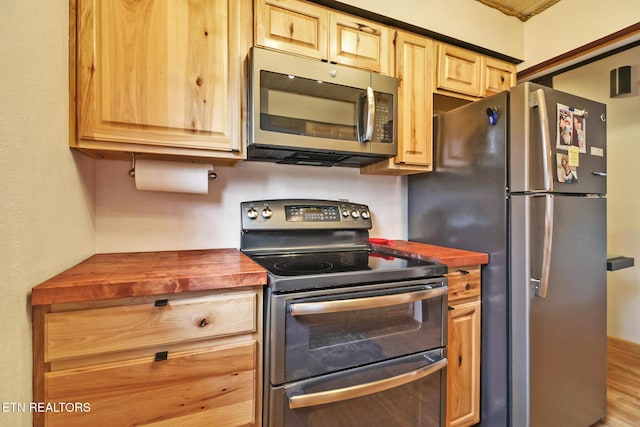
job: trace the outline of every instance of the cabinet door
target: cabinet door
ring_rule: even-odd
[[[481,55],[458,47],[439,43],[437,55],[437,88],[477,97],[481,96]]]
[[[134,143],[147,148],[139,151],[163,153],[162,149],[150,150],[150,146],[189,148],[237,152],[241,150],[241,125],[242,63],[247,51],[241,47],[244,39],[250,39],[251,28],[241,24],[242,14],[251,8],[247,0],[135,1],[115,0],[111,1],[77,0],[76,90],[77,136],[80,140]],[[97,148],[80,142],[71,145],[81,148]]]
[[[338,63],[372,71],[383,74],[389,74],[390,29],[380,24],[357,17],[331,11],[330,15],[329,38],[329,60]]]
[[[516,72],[515,65],[489,57],[483,57],[483,73],[484,95],[488,96],[508,89],[516,84]]]
[[[409,33],[399,31],[396,40],[396,74],[399,83],[398,142],[398,154],[395,161],[399,163],[428,166],[431,171],[432,161],[433,95],[433,43],[430,39]]]
[[[480,378],[481,312],[481,301],[472,302],[453,305],[449,313],[448,342],[448,355],[447,398],[447,425],[456,427],[469,426],[479,422]]]
[[[389,69],[395,69],[395,75],[398,79],[398,149],[397,156],[380,162],[365,166],[360,169],[361,174],[407,175],[432,171],[433,164],[433,119],[434,61],[434,44],[431,39],[411,33],[400,31],[395,31],[394,44],[395,61]]]
[[[296,0],[255,0],[255,44],[261,46],[318,59],[327,59],[328,9]]]
[[[256,365],[257,351],[255,342],[251,341],[246,343],[227,347],[216,347],[168,354],[167,359],[156,361],[154,355],[144,358],[89,367],[45,373],[45,402],[74,402],[74,410],[56,411],[47,411],[45,418],[47,427],[64,426],[137,426],[142,425],[165,426],[217,426],[224,427],[246,425],[255,422]]]

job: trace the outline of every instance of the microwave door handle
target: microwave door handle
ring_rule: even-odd
[[[375,97],[373,89],[369,86],[366,90],[367,102],[367,119],[366,132],[363,139],[363,142],[367,142],[371,141],[373,137],[375,118],[375,112],[376,108],[375,103]]]
[[[296,409],[338,402],[358,397],[366,396],[372,394],[385,391],[393,388],[413,382],[425,377],[445,368],[448,362],[446,358],[409,372],[385,379],[363,384],[360,384],[349,387],[321,392],[291,396],[289,396],[289,409]]]
[[[357,116],[356,125],[357,127],[356,132],[357,132],[356,136],[358,141],[364,141],[366,137],[365,125],[364,120],[365,122],[364,111],[365,105],[367,101],[367,96],[366,89],[360,93],[358,101],[357,108]]]

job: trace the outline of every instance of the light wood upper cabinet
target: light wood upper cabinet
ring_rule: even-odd
[[[489,57],[483,57],[483,87],[484,91],[483,95],[488,96],[507,90],[516,84],[516,69],[515,65]]]
[[[296,0],[257,0],[255,4],[255,44],[261,46],[318,59],[328,59],[328,33],[329,11],[325,8]]]
[[[398,153],[396,157],[361,168],[361,173],[403,175],[432,171],[433,157],[432,146],[433,116],[433,41],[425,37],[402,31],[397,31],[394,42],[395,52],[395,74],[398,79]]]
[[[72,24],[76,24],[71,46],[75,75],[71,84],[77,100],[71,111],[77,121],[77,134],[71,138],[71,146],[104,154],[111,151],[120,151],[228,159],[237,160],[243,157],[241,125],[244,76],[243,62],[251,42],[251,0],[140,1],[136,2],[123,1],[71,0]]]
[[[396,162],[412,165],[424,166],[426,171],[432,169],[432,154],[433,110],[432,99],[433,85],[432,81],[433,71],[433,44],[432,40],[406,32],[399,32],[396,41],[396,72],[399,82],[399,124],[398,131],[399,147]]]
[[[481,77],[482,67],[480,54],[458,47],[449,45],[442,43],[437,43],[437,64],[436,81],[437,89],[454,92],[466,95],[477,97],[481,96]]]
[[[341,64],[372,71],[383,74],[389,74],[389,56],[390,42],[389,37],[390,29],[380,24],[357,17],[336,12],[330,12],[329,39],[329,60]]]
[[[516,84],[516,68],[514,64],[444,43],[437,43],[436,56],[437,65],[436,78],[436,92],[444,95],[471,100],[491,95],[508,89]]]
[[[377,72],[383,74],[389,74],[390,29],[381,24],[339,12],[301,0],[255,0],[255,45],[264,47]]]

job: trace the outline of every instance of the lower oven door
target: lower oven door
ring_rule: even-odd
[[[270,389],[268,419],[264,424],[270,427],[280,426],[293,427],[332,427],[336,426],[363,427],[416,427],[427,426],[440,427],[445,425],[446,403],[446,360],[443,349],[434,350],[331,374]]]
[[[267,367],[268,379],[271,384],[277,385],[442,347],[446,347],[447,291],[445,279],[380,284],[338,289],[322,290],[299,294],[271,295],[267,326]]]

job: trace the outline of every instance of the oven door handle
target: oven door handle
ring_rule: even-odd
[[[448,292],[448,287],[440,287],[432,289],[404,293],[369,297],[363,297],[351,299],[310,302],[293,303],[289,305],[289,312],[291,316],[299,316],[317,314],[321,314],[368,309],[396,305],[434,298],[444,295]]]
[[[448,360],[445,358],[438,361],[412,371],[389,378],[368,383],[337,389],[314,393],[291,396],[289,396],[289,409],[296,409],[343,401],[354,398],[361,397],[381,392],[416,381],[443,369],[447,366]]]

